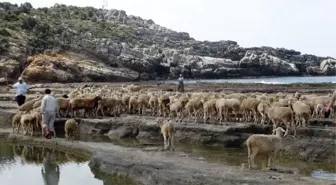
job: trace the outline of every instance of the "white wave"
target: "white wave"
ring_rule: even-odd
[[[290,82],[282,82],[272,81],[274,82],[270,81],[265,81],[263,80],[259,83],[266,84],[287,84]]]

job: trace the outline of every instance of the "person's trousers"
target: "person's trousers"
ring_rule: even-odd
[[[46,112],[42,114],[42,124],[46,124],[46,125],[51,132],[55,131],[54,130],[54,124],[56,116],[56,112]]]
[[[179,82],[177,89],[177,91],[182,92],[184,92],[184,84],[180,83]]]
[[[23,95],[19,95],[15,97],[15,100],[19,106],[20,106],[25,103],[26,97]]]

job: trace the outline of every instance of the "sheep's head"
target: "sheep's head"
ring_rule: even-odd
[[[280,137],[281,137],[281,132],[284,132],[285,133],[283,137],[285,137],[288,133],[288,127],[285,131],[282,127],[277,127],[275,130],[274,128],[272,132],[273,136],[274,134]]]
[[[95,102],[102,101],[102,98],[99,96],[95,96],[97,97],[94,97]]]
[[[162,118],[156,118],[154,122],[154,123],[160,127],[161,128],[164,122],[164,119]],[[165,121],[169,122],[172,120],[168,119]]]

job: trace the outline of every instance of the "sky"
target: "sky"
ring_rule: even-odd
[[[229,40],[236,41],[241,47],[250,47],[269,46],[278,48],[282,47],[299,51],[303,54],[312,54],[325,57],[330,56],[336,58],[336,0],[106,0],[108,4],[108,9],[120,9],[125,10],[128,15],[135,15],[147,19],[152,19],[155,23],[173,30],[183,32],[188,32],[190,36],[198,40],[218,41],[219,40]],[[52,6],[56,3],[68,5],[102,7],[104,0],[5,0],[10,2],[19,4],[25,2],[29,2],[35,7],[47,7]]]

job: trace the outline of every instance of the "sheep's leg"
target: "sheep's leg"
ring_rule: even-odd
[[[221,124],[223,119],[222,110],[220,107],[217,112],[219,120],[220,125]]]
[[[168,149],[167,148],[168,143],[167,142],[167,138],[166,134],[163,134],[164,140],[164,150]]]
[[[170,141],[169,139],[170,143],[169,144],[171,152],[172,151],[174,151],[174,135],[171,135],[170,137]]]
[[[203,115],[204,119],[204,124],[208,123],[207,122],[207,118],[208,116],[207,115],[207,111],[204,111],[204,117]]]
[[[34,126],[35,125],[31,124],[31,136],[33,136],[34,132]]]
[[[256,123],[257,124],[259,120],[258,116],[258,112],[256,111],[254,111],[254,115],[255,119],[254,123]]]
[[[255,168],[255,164],[254,159],[258,152],[259,152],[259,148],[256,148],[253,152],[249,157],[251,161],[252,166],[252,168]],[[251,167],[251,166],[249,167],[250,169]]]
[[[330,109],[330,113],[329,118],[334,118],[335,116],[335,111],[333,107]],[[322,113],[321,115],[323,115]]]
[[[271,165],[272,159],[272,152],[269,152],[268,155],[268,163],[267,167],[271,168],[273,166]]]

